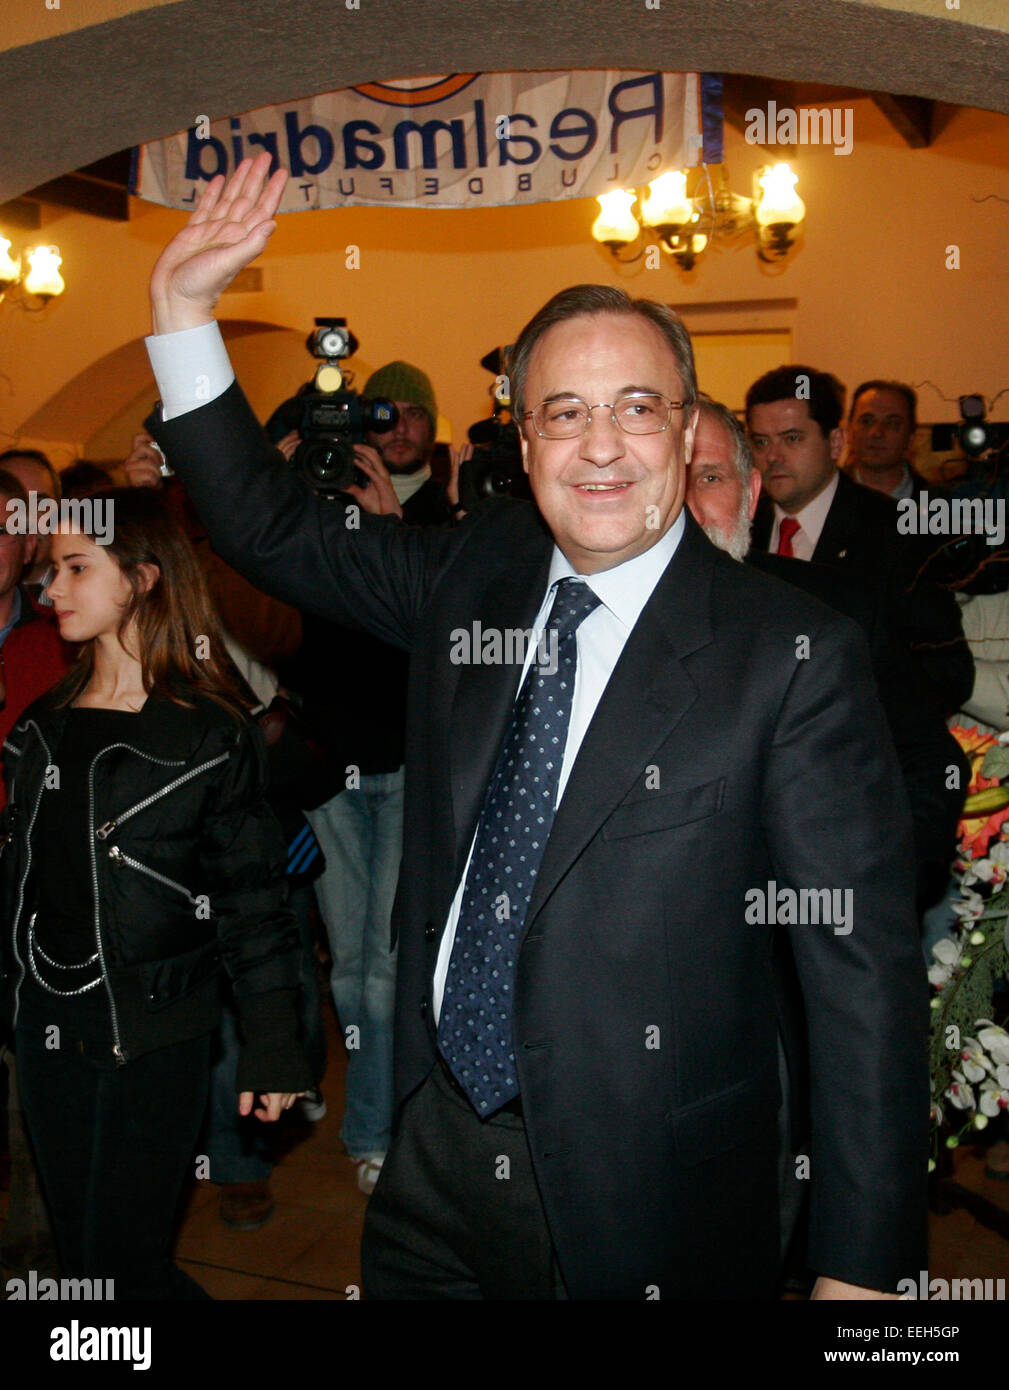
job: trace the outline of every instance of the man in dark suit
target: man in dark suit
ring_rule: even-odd
[[[743,427],[724,406],[702,398],[688,477],[687,504],[713,542],[734,556],[801,589],[858,623],[869,645],[873,669],[912,807],[917,867],[917,905],[920,914],[942,895],[948,882],[949,865],[954,854],[957,825],[970,772],[968,762],[936,709],[918,696],[911,659],[898,634],[900,615],[892,610],[891,591],[875,577],[750,548],[750,528],[760,497],[761,481]]]
[[[941,718],[915,700],[909,656],[895,639],[885,594],[868,580],[828,566],[749,549],[750,528],[760,493],[761,475],[753,464],[748,438],[735,416],[722,404],[702,397],[688,472],[687,506],[711,540],[734,557],[798,587],[859,624],[869,646],[873,669],[912,808],[916,856],[917,906],[920,913],[940,897],[946,886],[955,846],[955,832],[970,774],[969,764]],[[809,1185],[796,1179],[796,1156],[808,1148],[809,1069],[801,992],[787,936],[779,931],[775,951],[779,1017],[785,1063],[788,1106],[781,1118],[780,1210],[783,1248],[790,1253],[788,1274],[794,1284],[801,1283],[806,1251],[796,1248],[805,1228],[799,1222]],[[950,779],[950,768],[958,769],[958,778]]]
[[[955,597],[947,590],[918,578],[932,547],[898,533],[896,502],[881,493],[857,484],[837,467],[844,448],[841,386],[833,376],[810,367],[788,365],[770,371],[753,383],[746,394],[747,426],[763,489],[753,522],[752,548],[831,566],[888,588],[894,610],[900,612],[899,634],[913,652],[918,696],[945,718],[960,708],[973,686],[973,662],[965,640]]]
[[[873,379],[861,383],[853,393],[847,426],[847,470],[855,481],[894,499],[915,498],[930,485],[911,465],[908,458],[917,425],[917,394],[912,387],[902,382]]]
[[[291,603],[364,627],[412,652],[405,851],[397,905],[396,1119],[392,1145],[369,1208],[364,1245],[365,1291],[376,1297],[541,1298],[768,1297],[779,1265],[775,1131],[779,1097],[771,943],[774,919],[786,915],[807,1006],[813,1076],[810,1263],[819,1274],[816,1297],[876,1297],[924,1266],[927,1095],[925,990],[913,916],[910,817],[861,638],[846,620],[718,552],[683,507],[696,387],[689,337],[672,311],[608,287],[580,286],[556,296],[523,331],[512,358],[511,393],[535,502],[489,502],[452,531],[418,530],[306,497],[269,446],[219,354],[211,310],[224,285],[266,244],[285,178],[265,157],[208,186],[190,222],[162,254],[151,281],[156,335],[150,342],[168,419],[153,425],[224,555]],[[509,659],[505,638],[539,629],[543,639]],[[793,912],[800,894],[827,914]]]

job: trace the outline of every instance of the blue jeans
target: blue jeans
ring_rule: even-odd
[[[224,1005],[219,1033],[215,1043],[209,1102],[202,1138],[202,1149],[209,1159],[209,1179],[217,1184],[268,1180],[273,1169],[277,1126],[262,1123],[252,1115],[243,1118],[238,1114],[236,1081],[240,1040],[236,1010],[230,1002]],[[326,1066],[326,1042],[321,1013],[311,912],[312,892],[311,884],[291,882],[289,905],[298,922],[301,938],[300,967],[299,971],[301,1043],[313,1075],[320,1080]]]
[[[332,960],[331,990],[347,1048],[346,1101],[341,1133],[342,1142],[353,1159],[384,1155],[389,1145],[393,1105],[392,1051],[396,953],[391,944],[391,916],[402,852],[403,802],[403,768],[392,773],[361,775],[359,789],[342,791],[317,810],[306,813],[326,858],[326,871],[315,883],[317,902],[327,930]]]

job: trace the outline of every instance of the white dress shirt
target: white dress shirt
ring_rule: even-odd
[[[908,498],[914,496],[914,485],[906,460],[903,465],[903,474],[899,483],[886,494],[896,499]],[[868,487],[873,486],[862,475],[860,470],[856,467],[854,471],[854,479],[863,486]]]
[[[145,342],[162,401],[162,418],[167,421],[199,407],[223,394],[234,380],[234,374],[217,321],[191,329],[146,337]]]
[[[559,805],[580,747],[604,690],[634,625],[679,544],[686,526],[682,511],[667,532],[648,550],[610,569],[586,577],[586,581],[602,602],[576,629],[577,664],[570,719],[555,805]],[[437,1025],[466,879],[476,837],[475,832],[442,935],[433,980],[434,1021]],[[556,582],[577,572],[556,545],[553,551],[546,592],[533,625],[536,635],[544,628],[553,605]],[[537,641],[530,642],[518,691],[537,651]]]
[[[607,570],[585,577],[601,602],[576,630],[577,663],[571,713],[555,806],[559,804],[583,739],[631,631],[683,537],[685,521],[682,510],[672,525],[648,550]],[[145,340],[161,397],[163,417],[166,421],[193,410],[224,393],[235,377],[216,322],[188,330],[149,337]],[[476,832],[443,931],[433,979],[434,1020],[437,1024],[469,864],[476,837]],[[552,608],[556,583],[577,573],[557,545],[553,551],[546,590],[533,625],[536,634],[544,628]],[[537,643],[532,641],[526,654],[522,680],[536,655]]]
[[[803,509],[793,515],[800,528],[792,537],[793,557],[805,560],[811,560],[838,487],[838,474],[836,468],[834,475],[827,487],[807,504]],[[789,514],[774,503],[774,522],[770,538],[769,549],[770,553],[777,553],[779,541],[781,521]]]

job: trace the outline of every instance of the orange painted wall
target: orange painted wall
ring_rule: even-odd
[[[595,201],[468,211],[352,209],[285,216],[263,260],[263,292],[226,295],[219,309],[224,318],[277,325],[288,332],[245,335],[234,353],[255,405],[264,415],[310,373],[309,359],[299,344],[315,314],[345,314],[360,339],[358,386],[371,368],[399,355],[428,369],[456,438],[489,407],[490,376],[478,366],[482,354],[508,340],[555,289],[583,280],[607,281],[687,308],[688,324],[707,329],[788,329],[796,358],[830,369],[850,383],[879,373],[918,382],[930,378],[948,398],[970,390],[991,396],[1009,383],[1006,311],[1009,282],[1009,117],[960,110],[930,149],[910,151],[867,99],[854,103],[854,150],[847,158],[820,147],[802,151],[797,165],[808,214],[804,246],[779,273],[760,267],[751,245],[710,251],[690,276],[671,265],[619,267],[587,237]],[[140,340],[148,328],[146,281],[159,248],[185,217],[135,201],[130,223],[117,224],[50,209],[39,239],[60,244],[69,291],[39,315],[0,305],[0,438],[48,447],[61,464],[75,455],[122,451],[154,394]],[[734,189],[749,193],[752,172],[767,156],[728,130],[727,153]],[[957,408],[926,386],[921,392],[923,420],[953,420]],[[689,309],[736,300],[739,312],[707,316]],[[795,308],[745,309],[768,299],[797,301]],[[346,246],[360,247],[361,269],[345,269]],[[960,270],[946,269],[946,247],[959,246]],[[996,414],[1009,415],[1009,397]]]

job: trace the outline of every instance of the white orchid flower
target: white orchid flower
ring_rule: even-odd
[[[1009,1109],[1009,1065],[998,1066],[995,1079],[988,1078],[981,1084],[979,1101],[981,1112],[992,1118]]]
[[[964,1045],[959,1054],[962,1066],[962,1070],[967,1079],[973,1083],[984,1080],[990,1073],[994,1073],[995,1067],[978,1041],[969,1037],[964,1037],[963,1041]]]
[[[1009,1032],[988,1020],[978,1019],[979,1023],[986,1025],[978,1031],[977,1040],[997,1065],[1009,1064]]]
[[[952,904],[952,909],[955,915],[962,920],[967,921],[979,918],[985,910],[985,902],[981,895],[966,885],[971,877],[969,872],[963,879],[963,897]]]
[[[976,1103],[972,1087],[966,1081],[962,1073],[955,1070],[952,1072],[953,1084],[945,1091],[945,1095],[955,1109],[963,1111],[976,1108]]]
[[[950,978],[961,956],[961,945],[947,936],[933,945],[932,950],[936,963],[928,968],[928,977],[931,984],[937,988],[941,988]]]

